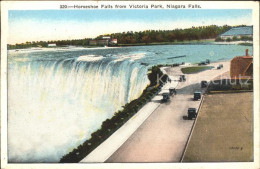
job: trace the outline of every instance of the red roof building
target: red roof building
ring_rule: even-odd
[[[231,79],[249,79],[247,78],[253,79],[253,57],[248,55],[248,49],[246,49],[246,55],[244,56],[237,56],[232,59],[230,65],[230,73]]]

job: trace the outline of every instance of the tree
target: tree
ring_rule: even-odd
[[[151,38],[147,35],[144,35],[142,38],[142,42],[146,44],[150,43],[151,42]]]

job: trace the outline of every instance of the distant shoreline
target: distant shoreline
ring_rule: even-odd
[[[201,41],[195,40],[190,41],[174,42],[157,42],[145,44],[146,43],[127,44],[119,44],[115,46],[103,46],[105,47],[99,46],[66,46],[46,47],[31,47],[27,48],[11,49],[6,49],[9,51],[19,52],[24,51],[45,51],[62,50],[89,49],[107,49],[124,47],[141,46],[145,46],[164,45],[235,45],[252,46],[254,42],[250,41],[241,41],[221,42],[215,42],[214,39],[206,39],[204,40],[199,40]]]

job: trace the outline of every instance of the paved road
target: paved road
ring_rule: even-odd
[[[194,120],[186,120],[187,112],[187,108],[192,107],[198,108],[200,101],[192,101],[194,91],[201,91],[200,84],[199,82],[202,80],[209,80],[229,70],[229,64],[230,63],[226,62],[223,69],[219,70],[214,69],[202,72],[195,75],[187,75],[187,81],[179,83],[177,87],[177,95],[173,96],[170,102],[160,105],[147,119],[127,140],[106,162],[179,162],[181,158],[183,152],[190,132],[193,124]],[[166,68],[167,73],[171,76],[177,76],[181,73],[179,68],[170,68],[167,70]],[[211,65],[216,66],[216,63]]]

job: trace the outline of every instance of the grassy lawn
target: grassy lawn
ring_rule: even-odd
[[[194,67],[189,67],[183,68],[181,69],[182,73],[187,74],[197,73],[203,71],[208,70],[214,68],[211,66],[192,66]]]
[[[252,117],[253,107],[253,92],[246,92],[244,93],[216,94],[208,95],[205,98],[203,103],[192,135],[185,154],[183,162],[239,162],[248,162],[253,161],[253,121]]]

